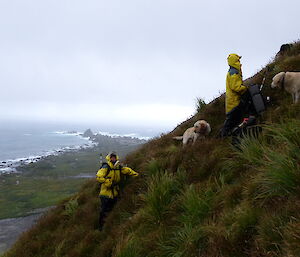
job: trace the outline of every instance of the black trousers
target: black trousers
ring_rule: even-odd
[[[105,220],[105,219],[110,211],[112,210],[117,201],[117,198],[112,199],[107,197],[100,196],[100,200],[101,206],[99,218],[99,229],[101,230],[103,227]]]
[[[234,128],[241,123],[245,114],[249,114],[253,113],[253,107],[251,103],[251,97],[249,91],[247,90],[241,97],[239,105],[234,108],[229,112],[226,115],[226,119],[224,123],[223,127],[220,132],[219,136],[222,137],[230,136],[233,129]]]
[[[233,128],[234,128],[241,123],[243,116],[244,112],[241,105],[236,106],[236,107],[226,114],[226,119],[224,123],[222,130],[221,128],[220,136],[223,137],[230,136]]]

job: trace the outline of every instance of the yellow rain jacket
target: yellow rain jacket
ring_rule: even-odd
[[[227,74],[226,81],[226,113],[230,112],[232,109],[239,105],[241,96],[247,89],[243,84],[242,74],[241,67],[240,59],[241,57],[236,54],[230,54],[227,59],[230,68]]]
[[[107,164],[105,168],[105,166],[99,170],[98,171],[96,175],[97,179],[97,181],[101,183],[100,196],[104,196],[112,199],[118,196],[119,192],[119,184],[121,180],[121,173],[125,175],[136,176],[138,176],[138,173],[134,171],[130,168],[128,167],[124,167],[120,166],[119,162],[119,158],[117,155],[117,161],[114,165],[110,160],[110,156],[108,155],[106,156]]]

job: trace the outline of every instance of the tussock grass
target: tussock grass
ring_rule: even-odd
[[[252,184],[248,187],[248,192],[257,200],[267,200],[276,197],[283,197],[299,193],[300,177],[299,170],[300,150],[299,146],[300,124],[299,120],[287,120],[277,125],[269,125],[265,127],[265,134],[263,138],[256,140],[249,138],[247,138],[241,142],[241,151],[236,153],[236,155],[247,169],[254,169],[259,172],[251,178]]]
[[[258,234],[258,242],[260,247],[266,252],[272,253],[273,256],[280,256],[282,253],[283,230],[283,229],[287,222],[285,217],[280,216],[276,215],[268,215],[263,217],[262,218],[261,223],[259,227]]]
[[[227,212],[224,217],[223,220],[224,223],[226,228],[228,239],[233,243],[239,243],[242,241],[249,240],[249,237],[253,235],[254,232],[255,234],[255,227],[258,220],[259,211],[255,208],[252,206],[247,204],[247,203],[240,205],[239,205],[231,212]]]
[[[126,237],[128,238],[123,239],[120,244],[117,244],[116,251],[116,253],[111,256],[120,257],[137,257],[142,255],[140,255],[141,251],[139,241],[139,239],[134,236],[135,235],[130,234]]]
[[[170,205],[180,191],[183,185],[182,180],[180,175],[184,172],[179,170],[178,174],[174,175],[167,172],[157,173],[151,176],[148,182],[148,192],[141,196],[145,204],[142,212],[145,218],[155,225],[159,225],[163,221],[164,217],[167,213]]]
[[[78,203],[76,198],[74,199],[72,199],[67,202],[64,206],[65,206],[65,210],[63,214],[69,217],[72,217],[75,213],[78,207]]]
[[[283,232],[284,244],[284,252],[285,252],[287,256],[300,256],[300,243],[299,245],[300,239],[300,221],[299,217],[297,218],[292,217],[292,218],[289,224],[285,227]]]
[[[200,244],[203,244],[202,239],[203,239],[203,235],[200,227],[188,225],[183,225],[185,226],[177,228],[173,233],[169,234],[166,240],[160,242],[159,246],[160,252],[160,256],[166,257],[170,257],[177,256],[175,257],[194,256],[198,256],[201,250]]]
[[[210,190],[205,192],[197,190],[193,184],[186,188],[186,189],[181,196],[182,198],[180,202],[180,206],[182,209],[182,213],[180,216],[179,220],[184,224],[192,226],[199,224],[207,217],[208,217],[213,208],[215,193]]]
[[[203,98],[199,97],[198,96],[195,100],[196,104],[196,111],[198,112],[203,111],[206,105],[206,104]]]
[[[153,159],[149,161],[147,165],[146,170],[150,176],[153,175],[155,176],[157,174],[162,173],[164,168],[163,167],[162,163],[157,159]]]

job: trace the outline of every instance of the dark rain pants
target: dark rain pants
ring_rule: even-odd
[[[223,137],[230,136],[233,129],[241,123],[243,118],[243,113],[244,113],[240,105],[239,105],[226,114],[226,119],[224,123],[223,127],[221,130],[220,136]]]
[[[102,230],[105,220],[105,219],[110,211],[112,210],[117,201],[117,198],[112,199],[107,197],[100,196],[101,207],[100,211],[99,220],[99,230]]]
[[[249,115],[252,111],[251,108],[250,95],[248,89],[241,97],[241,99],[239,105],[232,109],[230,112],[226,113],[226,119],[224,123],[223,127],[220,132],[220,137],[223,137],[230,136],[233,129],[239,125],[242,121],[244,117],[244,115],[248,113]]]

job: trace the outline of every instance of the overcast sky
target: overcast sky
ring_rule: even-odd
[[[195,112],[195,97],[203,97],[207,103],[224,91],[226,73],[228,69],[226,58],[229,53],[239,53],[242,57],[244,79],[251,76],[269,61],[278,51],[281,44],[299,40],[300,24],[299,18],[300,0],[271,0],[249,1],[233,0],[229,1],[163,0],[29,0],[0,0],[0,84],[1,90],[0,119],[37,120],[47,121],[95,123],[104,121],[111,125],[140,124],[151,127],[172,128]]]

